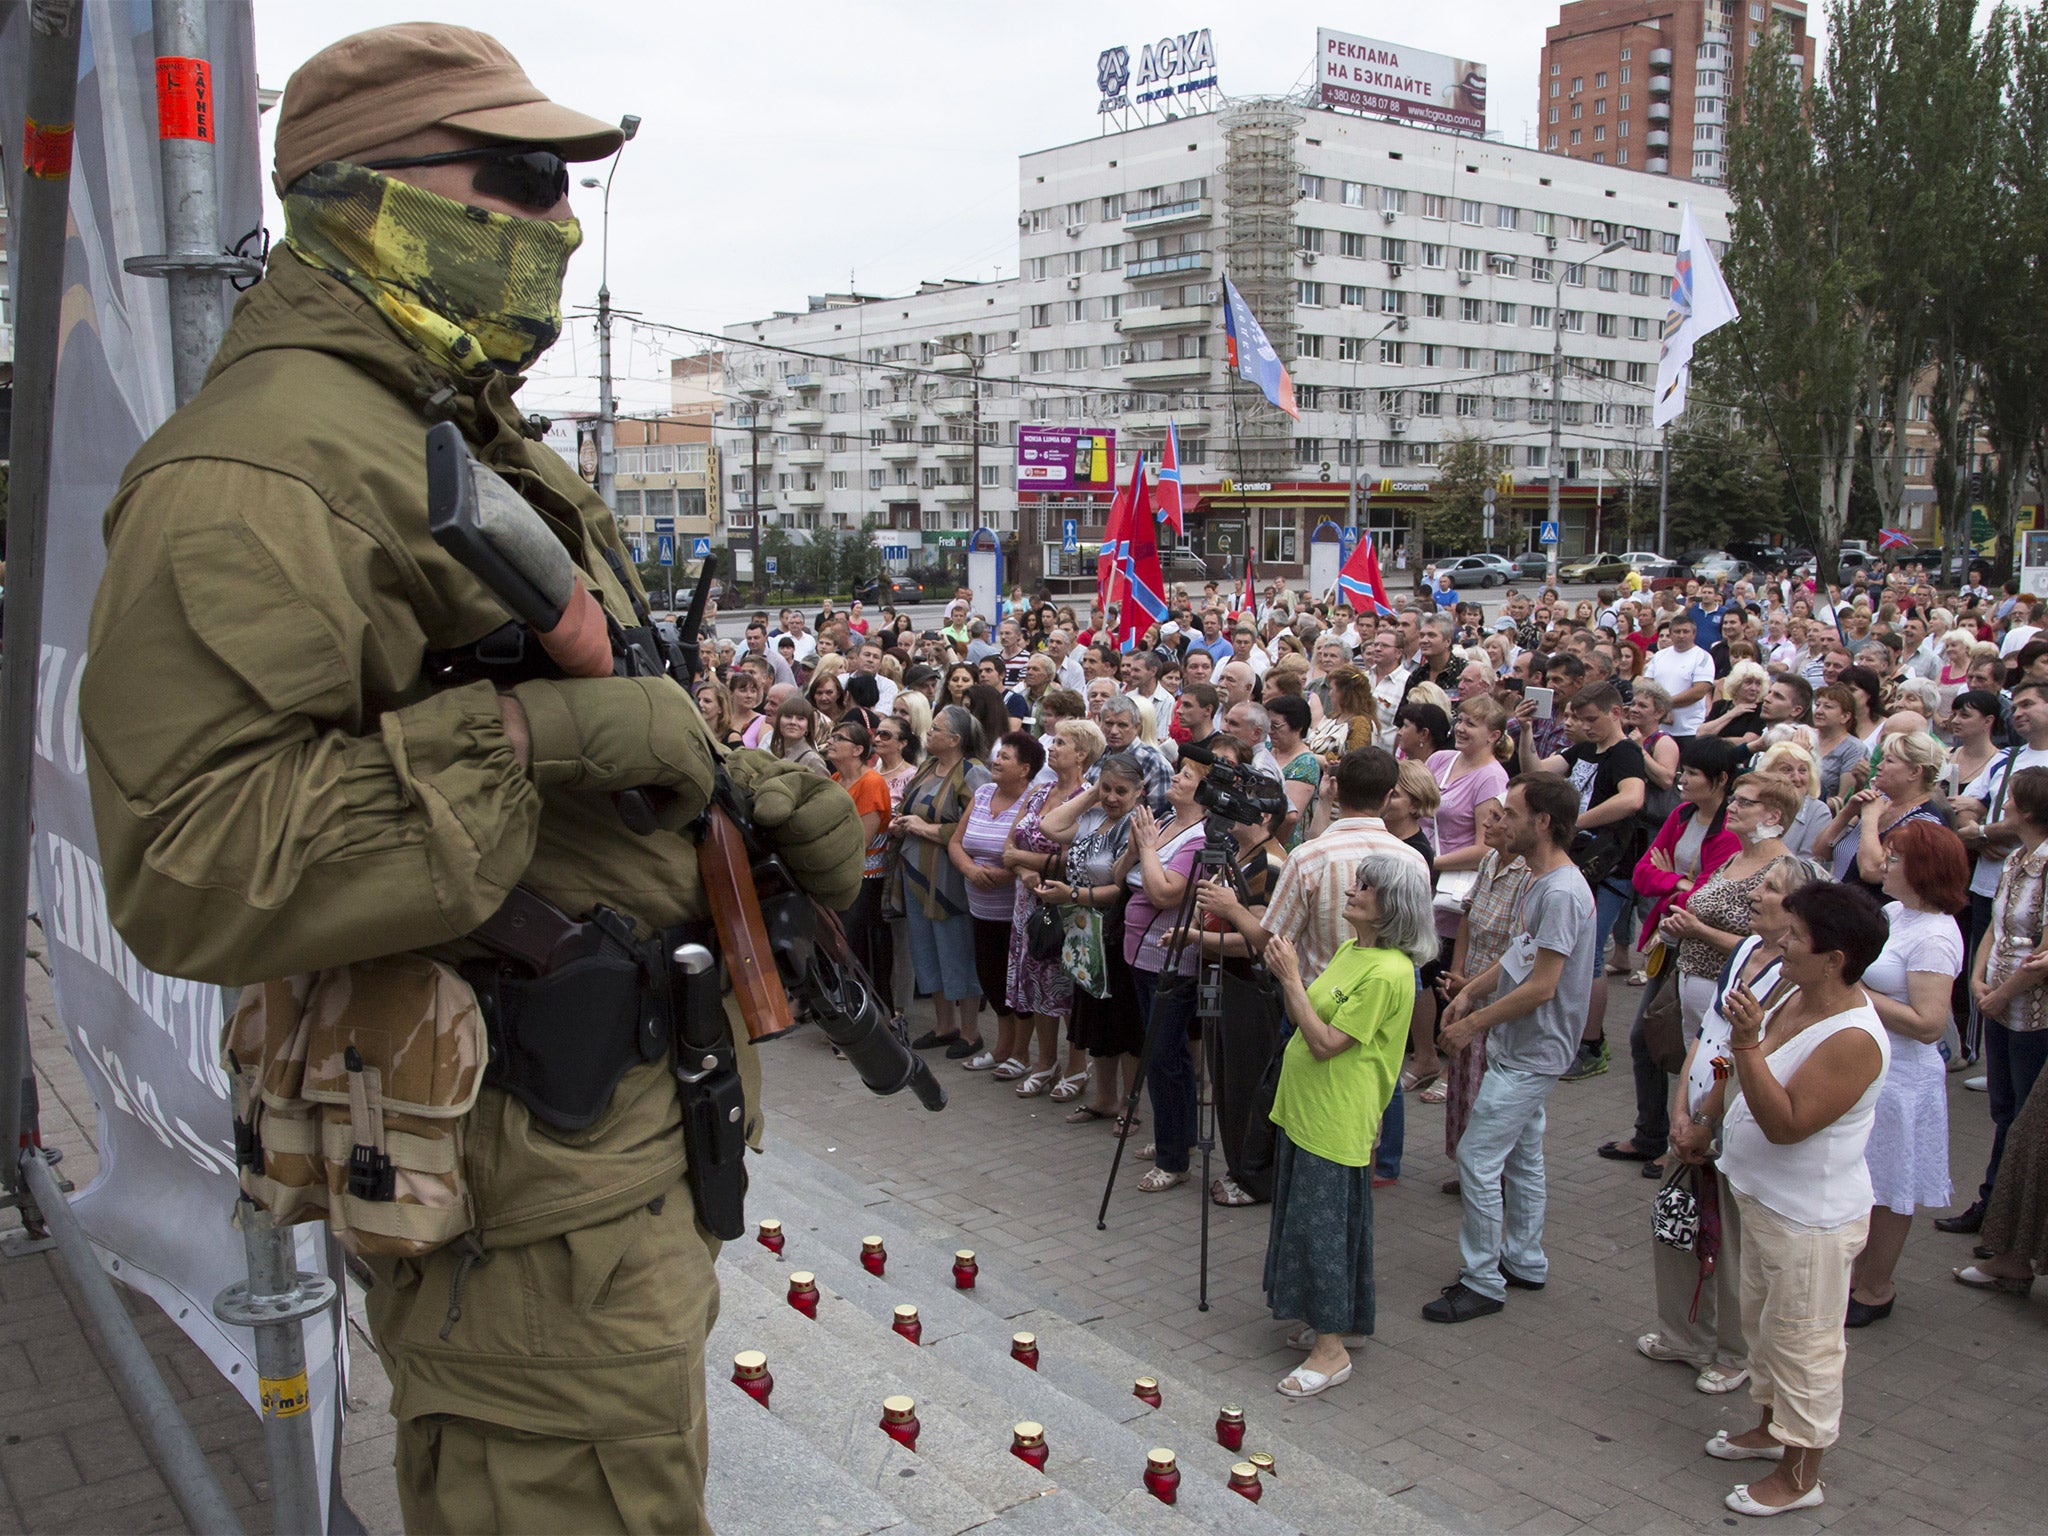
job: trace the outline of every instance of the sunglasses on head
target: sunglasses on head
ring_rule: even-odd
[[[554,150],[513,144],[477,146],[412,157],[396,158],[367,163],[365,168],[381,171],[478,161],[472,180],[473,191],[541,212],[551,210],[567,196],[569,181],[568,163]]]

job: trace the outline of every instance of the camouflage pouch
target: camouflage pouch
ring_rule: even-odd
[[[283,1222],[309,1220],[323,1213],[342,1244],[356,1254],[416,1258],[452,1241],[474,1226],[474,1212],[464,1169],[466,1119],[480,1092],[487,1052],[483,1021],[470,986],[452,969],[418,956],[401,954],[246,991],[227,1034],[230,1070],[237,1076],[238,1148],[246,1138],[255,1154],[243,1161],[242,1188]],[[241,1127],[246,1101],[249,1130]]]

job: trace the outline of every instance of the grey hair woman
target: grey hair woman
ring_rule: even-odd
[[[1309,1397],[1348,1380],[1353,1366],[1343,1336],[1373,1332],[1375,1303],[1372,1267],[1372,1162],[1382,1117],[1396,1089],[1415,996],[1415,969],[1437,955],[1431,888],[1421,857],[1404,850],[1366,856],[1343,913],[1353,933],[1318,977],[1305,982],[1294,945],[1279,937],[1267,943],[1262,958],[1280,985],[1295,1033],[1286,1046],[1271,1116],[1276,1128],[1273,1207],[1264,1280],[1268,1301],[1276,1318],[1303,1320],[1289,1341],[1308,1356],[1277,1385],[1283,1396]]]

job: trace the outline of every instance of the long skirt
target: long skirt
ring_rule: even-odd
[[[1123,954],[1123,925],[1120,911],[1105,918],[1103,939],[1106,977],[1109,983],[1109,996],[1098,999],[1076,985],[1072,992],[1072,1010],[1068,1030],[1069,1046],[1086,1050],[1091,1057],[1104,1058],[1139,1054],[1144,1047],[1146,1021],[1139,1007],[1136,986]]]
[[[1447,1092],[1446,1098],[1445,1143],[1447,1156],[1455,1159],[1459,1143],[1469,1122],[1485,1069],[1485,1049],[1483,1041],[1475,1039],[1448,1058],[1443,1069]]]
[[[1371,1334],[1374,1330],[1375,1298],[1373,1274],[1371,1166],[1350,1167],[1330,1162],[1295,1146],[1283,1130],[1276,1130],[1274,1189],[1264,1283],[1270,1309],[1278,1320],[1300,1319],[1321,1334]]]

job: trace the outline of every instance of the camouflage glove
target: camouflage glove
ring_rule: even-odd
[[[851,796],[837,783],[795,763],[777,759],[761,750],[741,749],[727,754],[725,769],[735,787],[752,798],[752,818],[807,893],[834,911],[846,910],[859,895],[866,839]]]
[[[531,772],[537,785],[603,793],[653,785],[672,791],[676,800],[665,812],[680,821],[693,819],[709,801],[713,778],[713,747],[701,718],[687,693],[666,677],[531,680],[510,690],[525,711],[532,742]]]

